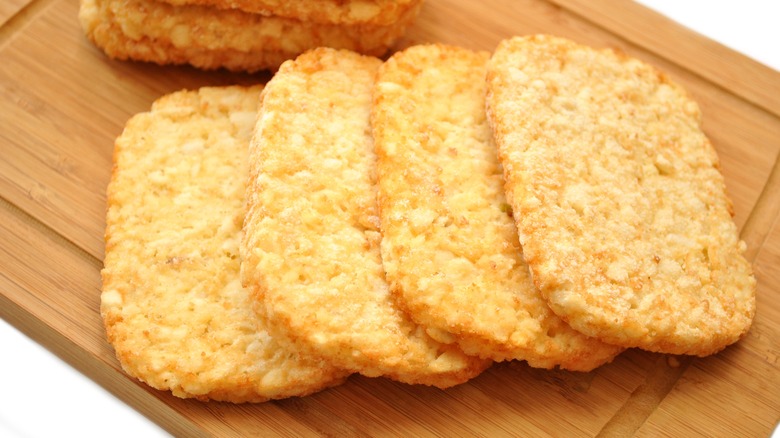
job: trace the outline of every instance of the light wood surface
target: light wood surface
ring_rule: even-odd
[[[397,46],[436,41],[490,51],[503,37],[540,32],[557,34],[599,47],[614,47],[654,64],[688,88],[703,109],[704,128],[718,151],[739,225],[758,278],[758,313],[748,337],[717,355],[706,358],[673,357],[633,350],[591,373],[536,370],[517,362],[497,364],[469,383],[445,391],[356,376],[342,386],[312,396],[254,405],[237,405],[181,400],[125,377],[106,342],[98,310],[103,247],[105,190],[111,171],[113,141],[131,115],[145,110],[162,94],[184,88],[267,81],[268,74],[244,75],[109,60],[85,39],[77,23],[78,0],[11,0],[0,7],[0,254],[0,315],[169,431],[179,436],[371,436],[392,434],[399,436],[626,436],[768,436],[780,417],[780,299],[780,164],[780,74],[685,29],[633,2],[613,0],[593,3],[585,0],[487,0],[479,2],[427,0],[418,21]]]

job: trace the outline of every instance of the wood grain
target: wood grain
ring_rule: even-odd
[[[491,51],[501,39],[514,35],[540,32],[557,34],[599,47],[613,47],[652,63],[686,87],[702,107],[704,128],[718,152],[739,225],[758,278],[758,314],[748,337],[718,355],[706,358],[680,358],[631,350],[590,374],[537,370],[516,362],[498,364],[469,383],[445,391],[356,376],[342,386],[312,396],[254,405],[236,405],[182,400],[139,383],[125,376],[105,340],[98,309],[103,247],[105,189],[111,171],[113,142],[131,114],[143,111],[160,95],[182,88],[267,81],[269,74],[243,75],[109,60],[85,39],[77,22],[78,0],[12,0],[0,7],[0,214],[0,315],[169,431],[179,436],[378,436],[596,436],[638,435],[767,436],[780,418],[780,344],[776,336],[780,322],[780,170],[780,74],[681,27],[635,3],[616,0],[595,3],[582,0],[488,0],[481,2],[428,0],[416,24],[398,44],[398,48],[422,42],[442,42]]]

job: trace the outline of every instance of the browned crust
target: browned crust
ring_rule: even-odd
[[[300,348],[319,355],[337,366],[370,376],[386,376],[402,382],[446,387],[465,382],[485,369],[491,362],[467,356],[456,347],[437,343],[407,317],[391,297],[384,275],[378,246],[379,242],[373,148],[369,119],[373,78],[382,61],[352,52],[320,48],[285,63],[267,85],[250,156],[249,209],[245,220],[242,247],[242,281],[253,289],[274,327]]]
[[[312,48],[324,46],[351,50],[370,55],[379,56],[385,53],[406,30],[416,17],[419,5],[406,12],[397,22],[387,26],[358,25],[348,26],[309,23],[278,17],[267,17],[235,10],[216,10],[203,6],[192,5],[176,6],[153,0],[81,0],[80,16],[82,26],[88,37],[111,57],[124,60],[130,59],[161,64],[188,64],[204,69],[224,68],[233,71],[275,70],[284,61]]]
[[[199,5],[215,7],[222,9],[238,9],[246,12],[269,16],[275,16],[322,24],[355,25],[386,26],[399,22],[410,10],[419,6],[423,0],[320,0],[316,1],[304,0],[164,0],[173,5]]]
[[[524,252],[535,281],[553,310],[576,329],[614,344],[676,354],[709,355],[740,339],[749,330],[755,311],[755,279],[744,255],[745,245],[739,238],[714,148],[701,130],[699,107],[682,88],[650,65],[609,50],[598,50],[558,37],[540,35],[508,39],[499,45],[488,67],[488,113],[493,127]]]
[[[138,114],[129,120],[122,134],[117,138],[111,179],[107,190],[106,247],[102,279],[101,310],[108,338],[124,371],[154,388],[171,391],[176,397],[244,403],[296,396],[303,396],[343,382],[347,373],[320,361],[286,350],[272,339],[250,308],[250,292],[241,287],[239,277],[238,244],[244,210],[243,205],[245,158],[262,86],[211,88],[172,93],[157,100],[150,111]],[[202,136],[203,132],[223,135]]]

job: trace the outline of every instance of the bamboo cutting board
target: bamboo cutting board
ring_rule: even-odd
[[[123,374],[105,337],[98,310],[103,248],[105,190],[111,171],[113,142],[130,116],[149,109],[151,102],[166,93],[184,88],[268,81],[268,74],[244,75],[109,60],[86,40],[77,23],[78,0],[9,0],[0,5],[0,315],[172,433],[182,436],[434,436],[628,436],[768,436],[780,418],[780,299],[780,74],[687,30],[629,1],[543,0],[486,0],[479,2],[428,0],[418,20],[397,47],[423,42],[442,42],[491,51],[501,38],[544,31],[598,47],[613,47],[652,63],[686,86],[703,109],[705,130],[718,151],[739,226],[758,279],[758,313],[747,338],[709,358],[673,357],[630,349],[612,363],[589,373],[536,370],[518,362],[499,363],[471,382],[444,391],[355,376],[344,385],[307,397],[253,405],[190,402],[148,388]]]

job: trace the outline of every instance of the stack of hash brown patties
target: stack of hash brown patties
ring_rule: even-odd
[[[149,112],[134,116],[116,143],[114,169],[109,187],[102,311],[109,338],[123,367],[132,376],[179,396],[242,402],[303,395],[341,383],[353,373],[445,388],[468,381],[496,361],[523,360],[533,367],[588,372],[608,362],[626,348],[703,356],[718,352],[747,334],[755,312],[755,280],[737,231],[715,150],[701,130],[699,107],[681,87],[644,62],[607,50],[598,50],[557,37],[540,35],[505,39],[492,54],[437,44],[412,46],[384,60],[350,51],[319,47],[284,63],[264,87],[219,87],[175,93],[160,99]]]
[[[233,71],[275,70],[283,62],[313,48],[324,47],[352,50],[366,55],[381,56],[401,37],[418,14],[423,0],[327,0],[319,1],[297,0],[290,1],[264,0],[227,1],[219,0],[81,0],[79,18],[87,37],[112,58],[178,65],[187,64],[206,70],[223,68]]]

